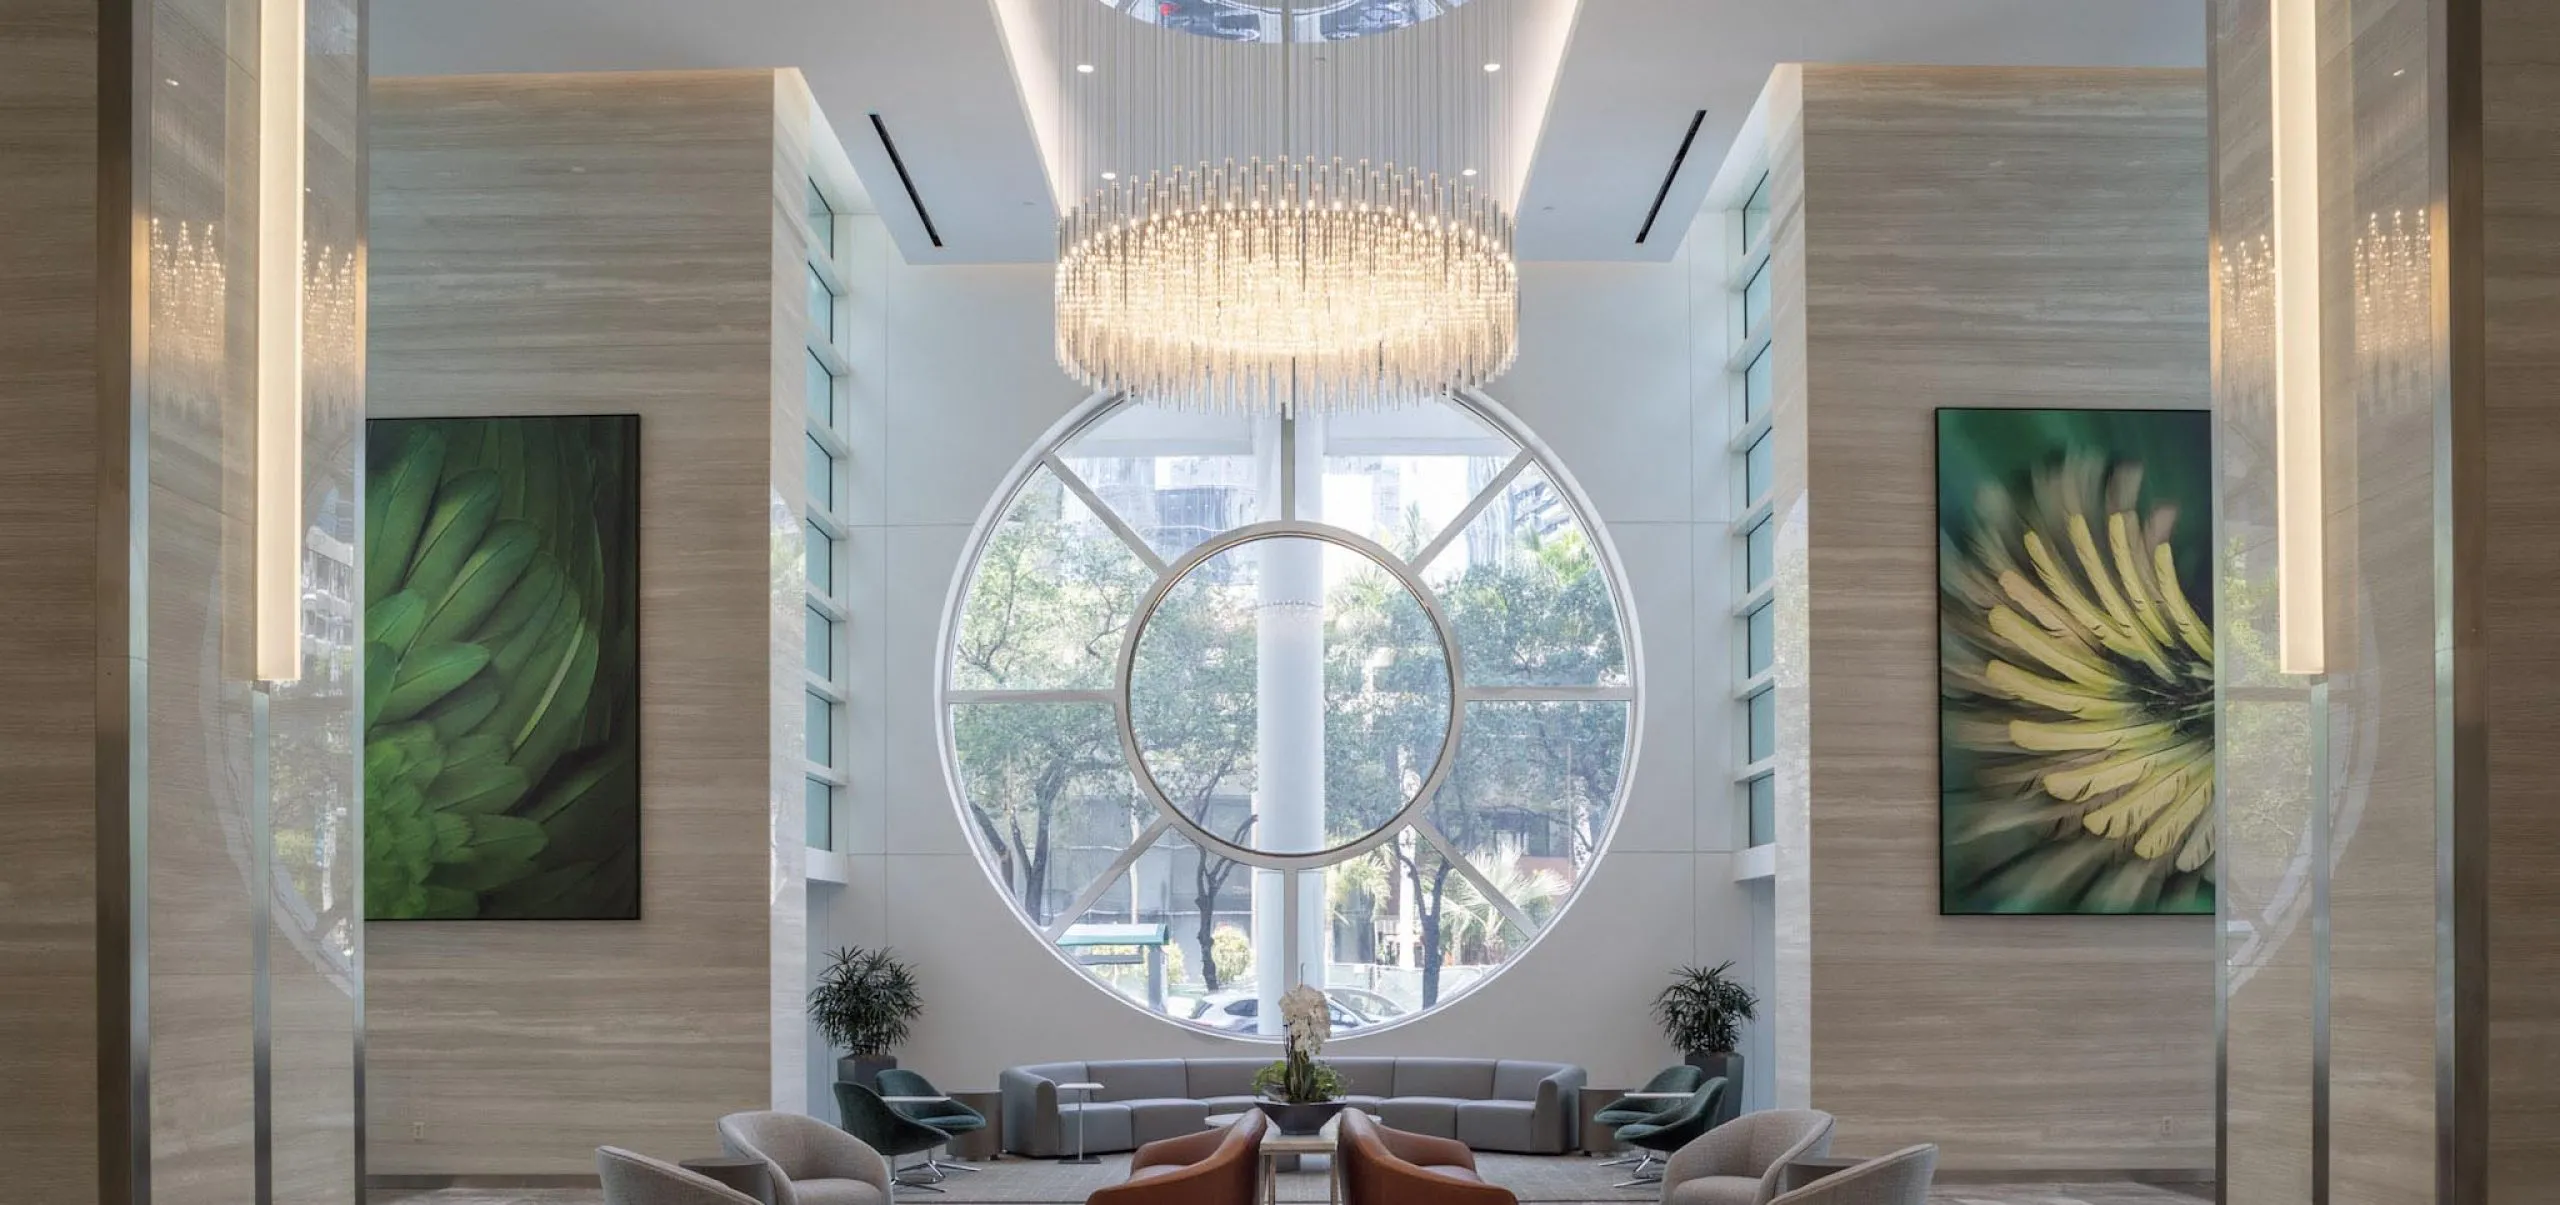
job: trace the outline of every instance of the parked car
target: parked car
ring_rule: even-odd
[[[1189,1019],[1194,1023],[1231,1032],[1255,1032],[1258,1026],[1258,995],[1250,993],[1223,992],[1210,995],[1199,1001]],[[1368,1017],[1338,1001],[1328,999],[1328,1011],[1334,1030],[1354,1029],[1374,1024]]]

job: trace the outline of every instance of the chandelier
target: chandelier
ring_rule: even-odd
[[[1081,384],[1180,409],[1261,415],[1391,408],[1486,384],[1516,359],[1518,287],[1510,216],[1475,180],[1505,163],[1495,32],[1507,15],[1500,0],[1475,0],[1473,28],[1452,17],[1369,22],[1373,37],[1343,22],[1363,5],[1194,0],[1114,12],[1113,0],[1058,0],[1072,9],[1062,58],[1067,174],[1099,181],[1060,221],[1055,296],[1058,361]]]

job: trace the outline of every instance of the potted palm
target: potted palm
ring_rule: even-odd
[[[874,1088],[878,1071],[898,1066],[889,1050],[904,1041],[921,1010],[920,992],[912,969],[887,948],[846,947],[834,951],[809,996],[808,1012],[824,1039],[847,1054],[839,1060],[839,1079]]]
[[[1724,1077],[1728,1087],[1717,1109],[1719,1122],[1738,1114],[1745,1073],[1744,1058],[1737,1052],[1741,1024],[1756,1019],[1757,996],[1729,975],[1734,963],[1729,960],[1710,968],[1682,967],[1675,970],[1671,983],[1657,997],[1653,1010],[1657,1022],[1688,1064],[1700,1068],[1708,1077]]]
[[[1330,1033],[1329,1009],[1322,991],[1301,983],[1288,989],[1280,998],[1279,1009],[1285,1028],[1286,1055],[1257,1073],[1253,1085],[1258,1096],[1257,1105],[1281,1133],[1292,1135],[1316,1134],[1343,1106],[1344,1081],[1337,1071],[1317,1057]]]

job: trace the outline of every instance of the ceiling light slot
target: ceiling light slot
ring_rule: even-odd
[[[1670,192],[1694,144],[1708,111],[1701,108],[1695,111],[1662,179],[1643,223],[1635,238],[1635,244],[1642,245],[1646,243],[1658,219]]]

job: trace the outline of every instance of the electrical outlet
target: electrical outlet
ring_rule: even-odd
[[[410,1133],[410,1141],[423,1141],[426,1134],[426,1127],[423,1121],[412,1122]]]
[[[2174,1123],[2174,1117],[2165,1115],[2159,1119],[2158,1127],[2159,1137],[2168,1138],[2173,1135]]]

